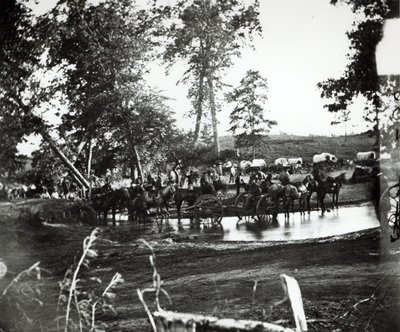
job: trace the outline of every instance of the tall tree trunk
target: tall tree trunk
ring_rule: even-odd
[[[85,146],[87,141],[86,140],[86,135],[85,135],[82,140],[78,146],[77,152],[75,156],[73,156],[71,160],[72,164],[76,164],[75,163],[79,157],[79,155],[80,155],[82,151],[84,146]]]
[[[138,173],[138,177],[143,181],[143,174],[142,169],[140,156],[137,150],[136,146],[133,147],[133,148],[136,164],[137,169]]]
[[[90,187],[88,182],[87,181],[82,175],[68,159],[57,146],[55,142],[53,140],[48,133],[42,131],[42,135],[43,139],[47,142],[51,148],[60,158],[63,163],[77,178],[84,186],[87,190]]]
[[[130,169],[130,173],[131,181],[134,182],[137,176],[136,167],[135,163],[134,163],[132,158],[129,158]]]
[[[135,170],[136,168],[138,174],[137,174],[139,179],[140,178],[143,182],[143,175],[140,156],[138,152],[133,138],[133,134],[131,128],[128,123],[127,121],[125,125],[125,126],[128,137],[127,138],[127,142],[130,152],[129,161],[130,159],[131,175],[131,179],[135,181]]]
[[[203,109],[204,91],[204,76],[203,69],[200,73],[199,78],[199,83],[198,98],[196,106],[196,119],[194,136],[193,143],[197,143],[200,133],[201,121],[203,113]]]
[[[93,147],[93,143],[92,139],[89,139],[88,155],[87,168],[87,177],[89,181],[89,197],[91,196],[92,184],[92,178],[91,173],[92,167],[92,157]]]
[[[220,155],[220,146],[218,132],[217,109],[216,111],[215,97],[214,92],[213,82],[212,78],[208,77],[207,80],[208,81],[209,93],[210,107],[212,120],[213,136],[216,156],[219,157]]]
[[[68,173],[70,177],[71,176],[72,179],[75,184],[79,186],[78,187],[81,189],[85,187],[84,186],[80,180],[79,182],[79,180],[69,169],[67,175]]]

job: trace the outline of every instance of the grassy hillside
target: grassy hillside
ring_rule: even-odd
[[[269,163],[273,163],[274,160],[281,157],[290,158],[302,157],[304,162],[311,163],[313,155],[323,152],[328,152],[337,156],[337,158],[350,159],[355,159],[357,152],[364,151],[368,151],[372,150],[374,139],[365,134],[354,135],[348,136],[346,142],[344,136],[331,137],[325,136],[306,136],[284,135],[272,135],[265,139],[265,147],[259,150],[256,157],[265,159]],[[221,150],[234,149],[234,140],[232,136],[225,136],[220,138]],[[242,151],[243,158],[247,154],[251,157],[250,149]]]

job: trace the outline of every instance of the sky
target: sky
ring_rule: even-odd
[[[349,43],[346,34],[354,20],[354,15],[346,5],[333,6],[326,0],[260,0],[260,19],[263,31],[262,37],[255,39],[254,50],[247,48],[243,50],[241,58],[235,59],[234,64],[224,78],[224,82],[236,88],[248,69],[257,70],[267,79],[269,88],[266,106],[266,117],[277,121],[278,125],[272,130],[271,134],[282,133],[304,135],[344,135],[345,131],[344,125],[331,126],[333,117],[323,106],[325,101],[320,98],[321,91],[317,90],[317,83],[327,79],[340,77],[344,70],[347,62],[346,55],[349,50]],[[192,107],[187,97],[187,87],[176,84],[185,68],[181,63],[174,65],[168,77],[160,63],[153,63],[147,78],[149,83],[163,91],[165,95],[170,97],[169,105],[175,113],[178,127],[185,128],[194,128],[194,119],[190,119],[185,115]],[[363,107],[362,103],[356,103],[352,108],[352,118],[346,127],[347,133],[364,131],[366,127],[361,120],[361,116]],[[219,126],[219,135],[228,135],[229,115],[234,106],[225,103],[218,115]],[[55,4],[55,0],[40,0],[33,7],[38,14],[43,13]]]

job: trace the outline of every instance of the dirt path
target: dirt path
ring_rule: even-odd
[[[172,306],[163,298],[162,305],[165,309],[235,318],[263,320],[269,322],[280,321],[283,325],[291,326],[289,309],[281,306],[270,311],[270,305],[283,296],[279,275],[285,273],[296,278],[301,288],[307,318],[313,320],[309,330],[320,331],[400,331],[398,316],[400,300],[399,283],[399,252],[398,243],[393,244],[389,255],[381,255],[379,245],[379,234],[377,229],[348,235],[310,241],[296,241],[289,243],[247,242],[220,243],[206,238],[189,238],[168,234],[144,234],[156,252],[158,271],[173,302]],[[42,266],[49,271],[38,285],[41,289],[44,307],[29,313],[41,319],[43,326],[54,328],[55,309],[58,296],[58,284],[68,267],[80,253],[82,240],[92,228],[77,225],[61,226],[32,226],[17,218],[13,210],[0,207],[0,256],[9,268],[10,273],[6,278],[0,279],[0,289],[18,272],[39,260]],[[98,276],[105,282],[117,271],[123,275],[125,282],[116,289],[115,307],[118,315],[99,315],[99,319],[106,324],[109,331],[150,331],[150,325],[136,294],[136,289],[150,286],[153,272],[148,259],[149,250],[137,240],[137,235],[122,228],[105,227],[102,232],[97,245],[98,257],[92,260],[89,270],[83,272],[83,276]],[[150,295],[146,298],[150,306],[153,299]],[[256,280],[257,284],[256,293],[252,291]],[[354,308],[355,303],[368,299]]]

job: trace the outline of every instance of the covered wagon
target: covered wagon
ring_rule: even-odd
[[[265,160],[261,159],[253,159],[253,160],[250,166],[252,168],[257,168],[259,169],[264,168],[266,167],[266,163]]]
[[[289,165],[291,166],[300,167],[302,166],[303,162],[302,158],[288,158],[287,160]]]
[[[275,166],[287,166],[289,165],[288,162],[287,158],[279,158],[275,160],[274,163]]]
[[[358,161],[375,160],[376,158],[376,153],[373,151],[369,151],[367,152],[358,152],[356,155],[356,160]]]
[[[335,155],[329,153],[323,152],[324,153],[314,155],[313,158],[313,163],[320,163],[329,162],[336,163],[337,161],[337,159]]]

